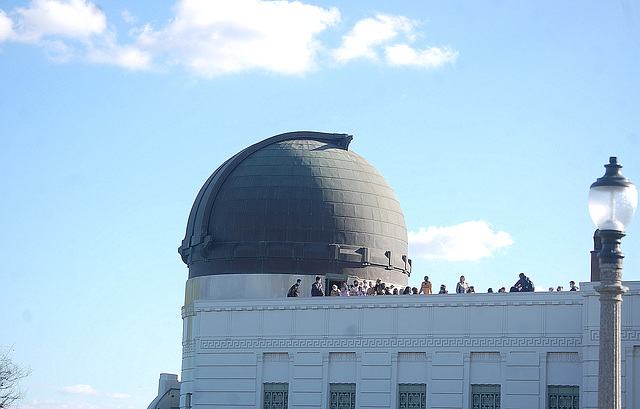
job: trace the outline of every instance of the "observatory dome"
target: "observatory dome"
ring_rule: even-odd
[[[314,132],[292,132],[274,136],[248,147],[227,160],[206,181],[197,196],[190,213],[185,236],[179,249],[182,260],[189,266],[189,278],[208,276],[249,274],[320,275],[334,274],[370,280],[380,278],[387,282],[406,284],[412,263],[407,257],[408,241],[403,211],[393,191],[383,176],[365,159],[348,149],[352,135]]]

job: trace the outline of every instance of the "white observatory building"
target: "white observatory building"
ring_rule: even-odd
[[[572,409],[597,407],[598,373],[599,301],[594,282],[582,282],[580,292],[310,297],[310,288],[318,275],[326,291],[336,284],[378,280],[404,289],[411,271],[404,214],[394,192],[381,174],[363,158],[349,150],[350,135],[313,132],[292,132],[268,138],[247,148],[225,161],[206,181],[195,199],[179,253],[189,269],[183,310],[182,375],[161,374],[158,395],[148,409],[287,409],[363,409],[386,408],[411,409]],[[623,282],[628,288],[622,306],[622,393],[623,408],[640,408],[640,282]],[[300,298],[286,297],[288,288],[301,278]]]

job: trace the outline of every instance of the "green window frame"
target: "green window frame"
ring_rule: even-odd
[[[571,385],[548,385],[548,409],[579,409],[579,386]]]
[[[288,383],[263,383],[263,409],[287,409],[288,405]]]
[[[471,385],[472,405],[472,409],[501,409],[501,386],[498,384],[477,384],[475,385]]]
[[[421,384],[413,383],[411,384],[398,384],[398,409],[426,409],[426,384]]]
[[[330,409],[356,409],[356,383],[330,383],[329,387]]]

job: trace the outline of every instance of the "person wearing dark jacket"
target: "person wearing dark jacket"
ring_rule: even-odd
[[[300,291],[301,279],[297,279],[296,284],[293,285],[289,290],[287,294],[287,297],[300,297]]]
[[[321,281],[321,277],[317,276],[316,275],[316,280],[312,286],[311,289],[311,296],[324,296],[324,293]]]
[[[518,291],[525,292],[532,292],[535,290],[534,286],[532,282],[524,273],[520,273],[519,275],[519,279],[514,285],[514,287],[518,287],[519,284],[520,286],[520,290]]]
[[[568,291],[579,291],[579,288],[573,280],[569,282],[570,286],[570,290]]]
[[[376,282],[375,289],[376,295],[384,295],[385,293],[385,284],[381,282],[381,279],[377,279]]]

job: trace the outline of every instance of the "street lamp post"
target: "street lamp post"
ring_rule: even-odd
[[[626,178],[622,176],[616,157],[611,157],[604,176],[591,185],[589,193],[589,210],[591,217],[598,229],[602,244],[602,250],[598,253],[600,272],[600,284],[594,288],[600,295],[599,369],[598,388],[598,408],[604,408],[621,409],[621,312],[622,294],[629,289],[622,285],[622,260],[625,256],[620,250],[621,238],[625,236],[624,231],[632,220],[638,200],[636,187]]]

